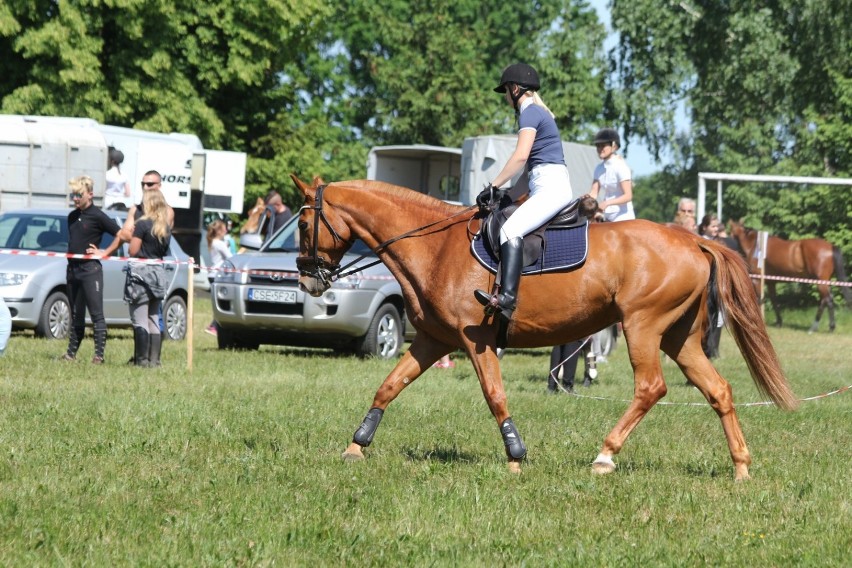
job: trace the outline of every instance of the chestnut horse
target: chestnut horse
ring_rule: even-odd
[[[840,282],[848,280],[845,272],[844,263],[840,250],[827,241],[815,238],[789,241],[775,236],[768,236],[765,263],[765,275],[815,279],[829,281],[834,274]],[[754,253],[757,241],[758,231],[744,226],[741,222],[729,220],[730,234],[738,243],[753,273],[759,272],[757,261]],[[827,307],[829,316],[829,331],[835,331],[835,306],[829,285],[818,283],[817,287],[820,297],[815,319],[810,328],[811,333],[818,329],[823,310]],[[783,323],[776,297],[776,280],[766,280],[767,292],[776,317],[775,325],[780,327]],[[846,287],[840,288],[847,305],[852,305],[852,292]],[[759,283],[755,281],[756,288]]]
[[[249,233],[253,233],[257,232],[262,218],[267,211],[267,208],[263,199],[263,198],[258,197],[254,206],[249,209],[247,213],[247,220],[240,229],[240,234]]]
[[[669,355],[704,396],[721,420],[738,480],[747,479],[751,460],[733,404],[732,389],[703,354],[700,337],[707,322],[707,296],[715,293],[726,311],[727,321],[759,390],[782,408],[793,409],[798,404],[781,369],[760,314],[759,306],[743,260],[725,246],[650,222],[641,220],[590,225],[588,259],[576,270],[523,276],[520,285],[518,307],[508,328],[509,347],[544,347],[583,338],[621,320],[635,379],[634,399],[605,441],[592,466],[594,473],[608,473],[615,470],[614,456],[621,450],[629,434],[666,391],[659,355],[660,348]],[[347,181],[324,185],[318,177],[311,187],[292,176],[305,201],[300,213],[300,288],[313,296],[320,296],[337,276],[350,267],[337,264],[357,238],[373,249],[399,282],[404,296],[406,313],[417,331],[415,339],[375,394],[371,408],[342,457],[348,460],[364,459],[362,449],[371,443],[385,409],[402,391],[445,354],[461,347],[471,360],[487,403],[502,433],[510,471],[517,472],[526,449],[509,412],[496,348],[498,325],[473,298],[474,289],[490,290],[495,276],[479,264],[470,253],[471,231],[480,225],[476,209],[449,204],[426,195],[377,181]]]

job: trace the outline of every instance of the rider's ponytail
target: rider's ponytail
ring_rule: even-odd
[[[540,96],[537,91],[530,91],[533,97],[533,102],[537,105],[544,108],[554,119],[556,115],[549,109]]]

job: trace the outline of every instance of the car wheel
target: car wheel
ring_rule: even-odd
[[[71,315],[70,304],[65,293],[57,291],[49,295],[42,307],[38,323],[35,330],[36,335],[40,337],[45,337],[49,339],[64,339],[68,337],[71,321]]]
[[[383,304],[377,311],[373,318],[366,334],[359,340],[357,350],[358,355],[364,357],[373,356],[384,359],[389,359],[397,356],[401,349],[403,338],[402,319],[396,308],[391,304]]]
[[[243,339],[239,339],[237,334],[230,330],[223,328],[220,323],[217,329],[217,343],[220,350],[230,349],[237,350],[255,350],[259,349],[259,342],[249,341]]]
[[[166,302],[163,308],[163,317],[165,325],[165,334],[169,340],[181,340],[185,338],[187,327],[187,310],[185,302],[181,296],[177,295],[173,295]]]

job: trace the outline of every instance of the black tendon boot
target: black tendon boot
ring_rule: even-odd
[[[149,367],[160,367],[160,363],[162,340],[162,334],[149,334],[149,339],[148,362]]]
[[[148,331],[140,327],[134,327],[134,363],[136,366],[147,367],[149,366],[149,353],[150,337]]]
[[[501,318],[506,321],[510,320],[517,304],[517,293],[523,262],[523,238],[517,237],[507,241],[501,245],[501,292],[491,297],[482,290],[476,290],[474,294],[476,299],[485,306],[486,313],[498,312]]]
[[[69,343],[66,352],[62,358],[67,361],[74,361],[82,339],[85,333],[85,328],[76,328],[72,326],[69,331]]]
[[[103,364],[104,360],[105,346],[107,338],[107,332],[106,323],[104,322],[101,324],[95,324],[94,334],[95,352],[91,362],[94,364]]]

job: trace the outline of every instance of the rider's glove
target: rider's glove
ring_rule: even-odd
[[[478,207],[482,210],[488,207],[492,200],[494,191],[493,185],[489,183],[479,194],[476,199],[476,203]]]
[[[507,191],[496,188],[491,184],[489,184],[479,194],[476,199],[476,203],[481,212],[489,212],[493,210],[497,204],[499,204]]]

